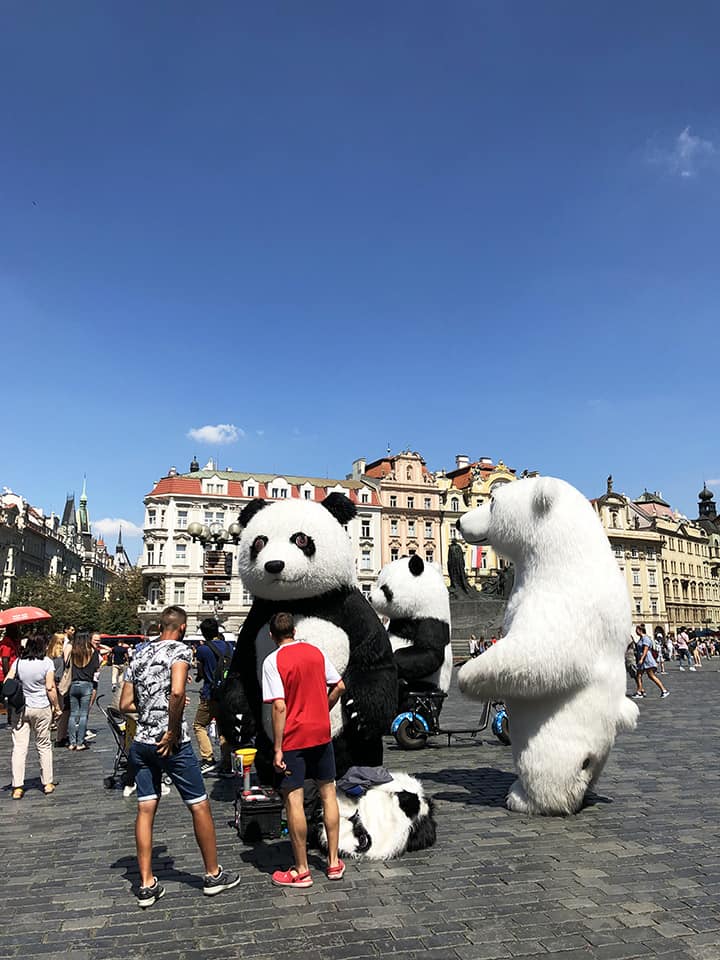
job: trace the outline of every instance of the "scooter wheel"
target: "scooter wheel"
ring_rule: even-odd
[[[404,718],[400,723],[397,728],[394,735],[398,744],[402,749],[409,750],[417,750],[423,748],[427,742],[427,733],[420,723],[409,718]]]
[[[507,746],[511,744],[508,715],[504,711],[495,717],[492,727],[493,732],[500,743]]]

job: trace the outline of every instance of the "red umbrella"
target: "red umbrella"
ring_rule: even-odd
[[[15,607],[0,612],[0,626],[4,627],[15,623],[28,622],[51,619],[51,615],[40,608],[34,607]]]

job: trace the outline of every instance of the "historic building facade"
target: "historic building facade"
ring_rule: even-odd
[[[80,580],[87,582],[101,595],[105,596],[115,572],[115,559],[108,551],[102,539],[93,537],[90,523],[86,488],[84,483],[79,505],[76,509],[74,495],[68,495],[61,518],[54,514],[46,515],[42,510],[31,505],[19,495],[9,492],[0,495],[0,603],[6,604],[17,579],[24,576],[55,577],[63,580],[69,586]]]
[[[423,457],[417,452],[405,450],[368,463],[362,458],[354,462],[351,477],[364,480],[376,487],[382,507],[382,564],[416,552],[427,562],[437,563],[447,575],[447,556],[449,544],[457,539],[463,546],[469,583],[482,590],[483,580],[497,574],[505,563],[490,547],[474,547],[463,542],[457,529],[457,521],[466,512],[487,500],[496,486],[516,480],[515,471],[499,460],[497,464],[487,457],[471,462],[469,457],[458,454],[454,470],[430,472]]]
[[[720,561],[713,562],[711,536],[700,523],[691,521],[677,513],[657,492],[645,492],[634,500],[613,491],[612,478],[608,478],[608,492],[593,503],[607,534],[620,567],[625,574],[632,605],[634,621],[676,632],[681,625],[693,630],[720,626]]]
[[[612,477],[608,477],[606,494],[591,502],[603,526],[620,569],[624,574],[631,602],[632,615],[635,623],[644,622],[653,631],[657,626],[667,630],[668,620],[662,568],[663,538],[653,521],[629,498],[613,490]]]
[[[216,614],[227,631],[237,632],[252,604],[252,597],[243,588],[237,569],[237,548],[229,531],[245,505],[254,498],[273,500],[297,498],[319,502],[332,492],[344,493],[356,505],[357,515],[347,526],[355,557],[359,588],[368,595],[381,566],[380,503],[375,487],[365,481],[332,479],[219,470],[211,460],[202,470],[194,459],[187,474],[179,474],[174,468],[155,484],[145,499],[144,548],[141,560],[145,601],[140,605],[139,614],[144,629],[157,622],[160,611],[167,605],[177,603],[188,611],[189,632],[194,632],[202,619]],[[187,528],[194,523],[198,523],[221,536],[223,550],[228,556],[229,570],[223,599],[204,598],[204,567],[207,561],[206,550],[213,547],[192,538]]]

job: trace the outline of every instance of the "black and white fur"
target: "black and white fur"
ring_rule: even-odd
[[[422,850],[434,845],[437,836],[432,801],[426,797],[422,783],[417,779],[405,773],[396,773],[391,782],[371,787],[361,798],[351,798],[338,789],[338,802],[340,813],[339,849],[341,856],[382,861],[398,857],[407,852]],[[319,824],[317,842],[321,850],[327,851],[325,827]]]
[[[355,507],[346,496],[333,492],[321,503],[297,499],[269,503],[255,499],[239,514],[242,531],[239,550],[239,570],[245,587],[255,599],[240,633],[229,674],[228,691],[223,704],[221,730],[237,743],[234,718],[243,713],[242,740],[256,734],[259,754],[256,764],[261,775],[270,773],[263,764],[271,760],[271,729],[269,708],[262,704],[261,682],[263,659],[276,648],[269,634],[269,620],[274,613],[285,610],[295,617],[296,636],[321,648],[342,675],[347,690],[330,714],[338,777],[353,765],[380,766],[383,760],[383,737],[391,724],[397,699],[397,673],[388,636],[373,609],[357,588],[354,561],[349,537],[343,526],[355,515]]]
[[[400,679],[424,687],[436,687],[444,692],[449,691],[453,665],[450,635],[450,607],[448,590],[441,572],[432,564],[426,564],[418,554],[390,562],[381,570],[377,583],[371,592],[371,602],[379,613],[389,617],[388,631]]]

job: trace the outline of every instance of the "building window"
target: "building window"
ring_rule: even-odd
[[[156,516],[157,518],[156,510],[148,510],[148,527],[152,527],[156,526]]]
[[[390,521],[390,536],[398,536],[398,521],[395,519]]]
[[[361,503],[364,504],[368,504],[369,502],[369,494],[366,492],[362,492],[361,495]]]
[[[364,538],[370,538],[370,519],[365,517],[361,518],[361,536]]]
[[[641,599],[635,598],[634,602],[635,604],[635,612],[637,616],[641,615],[642,611],[642,606]]]
[[[451,525],[450,530],[450,539],[452,540],[456,540],[458,535],[458,533],[457,529],[455,525]]]
[[[640,586],[641,582],[640,577],[640,570],[636,568],[633,568],[632,573],[632,582],[634,586]]]
[[[188,510],[179,510],[177,516],[177,527],[183,529],[187,527],[188,521]]]
[[[411,481],[413,478],[413,471],[412,467],[408,466],[406,472],[406,476],[407,480]]]
[[[271,489],[271,497],[276,499],[280,497],[280,492],[278,487],[274,487],[272,488]]]
[[[308,489],[304,489],[304,499],[307,500],[311,500],[312,498],[312,490]]]
[[[253,596],[247,589],[243,588],[242,595],[242,606],[251,606],[253,602]]]
[[[614,544],[614,552],[616,559],[622,559],[623,555],[623,549],[621,544]]]
[[[153,584],[149,587],[148,594],[148,600],[151,605],[156,606],[160,605],[160,586],[157,584]]]
[[[371,570],[371,554],[369,550],[363,550],[361,557],[361,570]]]
[[[425,497],[424,500],[424,509],[428,510],[431,509],[432,503],[431,498],[429,497]]]
[[[174,581],[174,587],[173,600],[174,604],[181,605],[185,603],[185,587],[186,585],[184,581]]]
[[[255,485],[251,484],[247,486],[247,488],[246,492],[248,497],[255,497],[256,490]]]
[[[425,557],[425,562],[431,565],[434,561],[434,555],[432,550],[426,550]]]
[[[390,508],[397,507],[397,496],[395,495],[390,495],[389,500],[389,504]]]
[[[164,543],[160,542],[158,549],[158,564],[162,565],[164,558]]]
[[[656,559],[655,554],[654,548],[652,547],[648,547],[646,551],[646,556],[648,560],[652,560]]]
[[[179,564],[185,564],[187,561],[187,545],[184,543],[177,543],[175,547],[175,562]]]
[[[648,569],[648,587],[657,587],[656,573],[655,569]]]
[[[146,545],[147,559],[147,564],[151,566],[155,564],[154,542]]]
[[[408,496],[407,499],[407,508],[410,509],[414,509],[414,496]]]
[[[638,558],[638,554],[637,547],[633,545],[631,549],[631,556],[634,560]]]
[[[409,520],[408,523],[408,536],[413,537],[415,536],[415,521],[413,520]]]
[[[426,521],[424,525],[424,534],[426,538],[432,538],[433,534],[432,526],[432,522]]]
[[[657,616],[658,612],[658,603],[657,599],[653,598],[652,600],[651,598],[651,612],[653,616]]]
[[[390,553],[391,561],[396,561],[399,557],[399,551],[397,547],[392,547]]]
[[[451,499],[451,511],[456,512],[460,511],[459,510],[459,500],[456,496]]]
[[[361,587],[362,593],[369,602],[370,600],[371,584],[367,583],[363,583]]]

